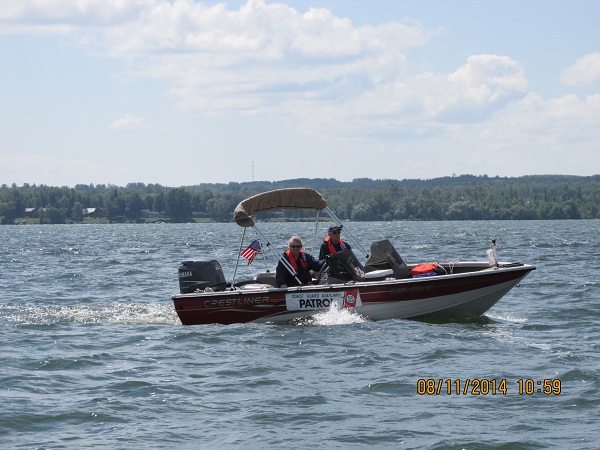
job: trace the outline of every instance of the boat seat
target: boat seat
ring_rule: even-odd
[[[256,283],[263,284],[267,284],[271,286],[272,287],[276,287],[275,273],[273,272],[262,272],[264,273],[259,273],[255,278]]]
[[[364,275],[365,281],[383,280],[384,279],[388,277],[393,277],[394,273],[395,272],[391,269],[382,269],[380,270],[375,270],[368,272],[367,271]]]

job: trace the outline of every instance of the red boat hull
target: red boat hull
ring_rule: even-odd
[[[287,322],[294,319],[312,315],[327,308],[329,304],[325,301],[304,301],[304,306],[309,305],[310,309],[292,309],[286,299],[295,296],[306,298],[326,299],[332,297],[342,297],[349,292],[361,299],[355,308],[356,312],[370,320],[381,320],[399,318],[413,318],[438,315],[468,317],[479,316],[487,311],[535,267],[530,265],[512,264],[507,267],[482,269],[481,265],[472,271],[465,271],[464,267],[460,273],[430,277],[327,285],[306,286],[286,289],[266,288],[242,289],[174,295],[173,300],[176,311],[183,325],[207,324],[212,323],[227,324],[251,322]]]

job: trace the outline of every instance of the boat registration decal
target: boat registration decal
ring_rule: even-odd
[[[355,308],[362,305],[360,298],[360,294],[358,290],[348,290],[350,291],[328,292],[315,292],[311,293],[307,292],[290,293],[286,294],[286,308],[290,311],[316,310],[329,308],[333,306],[339,308]]]

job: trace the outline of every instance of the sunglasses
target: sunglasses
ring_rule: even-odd
[[[300,245],[290,245],[290,248],[302,248],[302,246]]]
[[[339,231],[332,231],[329,233],[336,234],[341,234],[341,232]]]

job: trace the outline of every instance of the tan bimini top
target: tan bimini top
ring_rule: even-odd
[[[253,214],[261,211],[265,211],[275,209],[313,209],[320,210],[326,207],[327,204],[319,192],[309,188],[287,188],[261,193],[248,198],[240,202],[234,211],[234,218],[237,224],[243,227],[249,227],[254,225]]]

